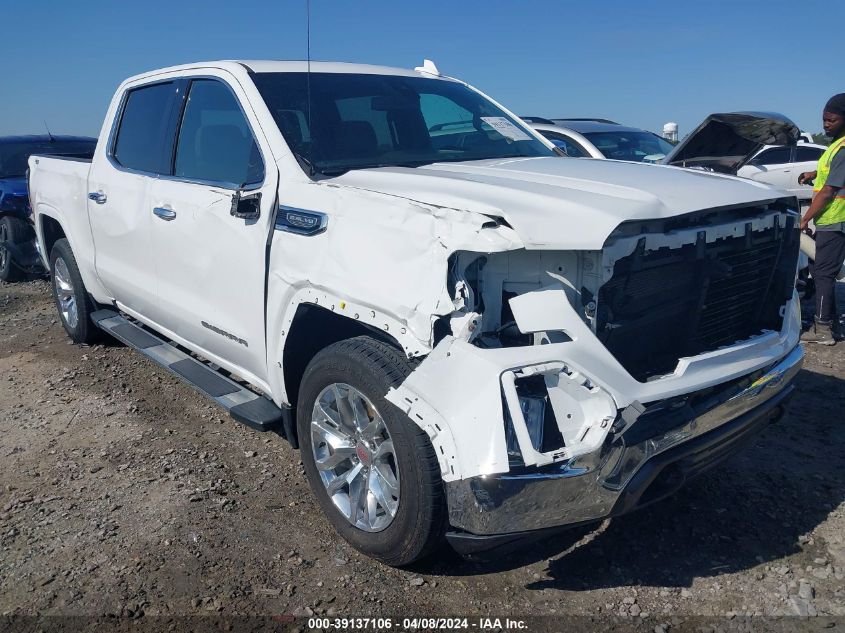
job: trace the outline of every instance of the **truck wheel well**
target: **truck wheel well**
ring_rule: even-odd
[[[311,360],[319,351],[336,342],[364,335],[380,340],[395,347],[404,353],[397,341],[385,333],[371,326],[337,314],[325,308],[312,304],[301,304],[297,309],[285,342],[282,361],[285,388],[289,402],[295,411],[301,381],[304,371]]]
[[[49,259],[53,246],[57,240],[66,237],[65,233],[57,220],[48,216],[42,216],[42,232],[44,239],[45,251],[44,256]]]

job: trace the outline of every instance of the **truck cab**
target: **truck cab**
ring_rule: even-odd
[[[405,565],[432,552],[445,538],[464,551],[626,512],[668,495],[690,477],[717,464],[753,433],[782,416],[802,359],[795,279],[798,242],[796,199],[773,188],[741,179],[663,166],[562,157],[553,146],[500,104],[462,81],[442,75],[430,61],[414,70],[336,63],[225,61],[174,67],[133,77],[117,88],[91,161],[32,156],[30,164],[35,226],[63,326],[76,343],[88,343],[106,331],[182,378],[256,430],[278,429],[300,451],[311,488],[336,531],[361,551],[392,565]]]

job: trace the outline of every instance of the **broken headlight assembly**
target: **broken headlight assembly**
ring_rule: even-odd
[[[502,348],[538,345],[567,340],[551,331],[524,331],[514,313],[511,301],[529,293],[547,290],[560,291],[583,319],[591,325],[595,317],[593,296],[600,283],[599,277],[601,253],[597,251],[538,251],[517,250],[488,254],[460,251],[450,257],[447,285],[453,304],[454,311],[441,318],[435,328],[434,344],[448,334],[482,348]]]
[[[533,449],[538,452],[547,452],[557,448],[563,448],[564,442],[557,425],[555,416],[543,378],[539,376],[532,376],[515,382],[515,388],[518,399],[518,406],[527,430],[528,438]],[[518,467],[525,465],[520,449],[519,440],[505,399],[504,414],[507,450],[510,465]]]
[[[562,363],[550,363],[505,372],[502,376],[502,387],[506,443],[511,467],[530,466],[543,466],[595,451],[601,447],[616,418],[618,411],[614,401],[608,393],[585,376]]]

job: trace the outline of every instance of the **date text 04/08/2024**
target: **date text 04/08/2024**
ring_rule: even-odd
[[[396,618],[378,618],[357,617],[353,618],[309,618],[308,629],[362,630],[371,628],[377,630],[393,629],[402,630],[458,630],[462,629],[493,630],[527,630],[527,624],[524,620],[507,618],[484,617],[474,618],[461,618],[409,617],[400,619]]]

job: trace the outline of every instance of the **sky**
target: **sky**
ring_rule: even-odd
[[[311,0],[311,59],[344,61],[414,68],[425,58],[434,60],[441,72],[472,84],[520,115],[550,117],[601,117],[659,132],[667,121],[678,122],[681,136],[693,129],[708,113],[741,110],[774,111],[788,115],[806,132],[820,131],[822,106],[832,94],[845,91],[845,72],[840,61],[837,31],[845,19],[845,2],[808,0],[718,1],[509,1]],[[53,134],[98,135],[106,109],[117,84],[132,74],[187,62],[217,59],[304,59],[306,55],[306,0],[104,1],[0,0],[3,29],[0,58],[0,134],[43,133],[45,120]],[[824,68],[826,58],[834,69]]]

